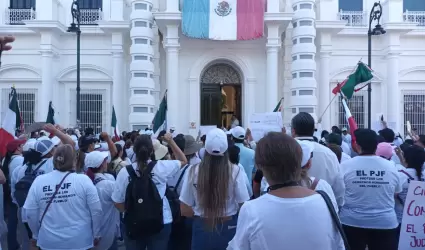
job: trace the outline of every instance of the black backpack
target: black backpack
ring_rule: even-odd
[[[169,186],[167,186],[166,190],[165,195],[169,203],[172,214],[173,219],[173,223],[177,223],[182,220],[181,219],[180,201],[179,198],[178,188],[183,178],[186,171],[189,167],[191,165],[187,164],[183,169],[182,173],[180,175],[175,187]]]
[[[45,164],[47,160],[44,160],[44,161],[40,163],[38,167],[34,170],[32,170],[32,165],[28,165],[26,171],[25,169],[25,173],[24,177],[19,180],[15,185],[15,189],[14,196],[17,202],[19,207],[23,207],[25,203],[25,201],[27,197],[32,184],[37,176],[37,171]]]
[[[127,235],[130,239],[135,240],[147,237],[158,233],[164,228],[163,217],[163,201],[152,178],[151,172],[156,164],[156,161],[151,161],[143,171],[139,171],[140,176],[137,175],[132,165],[125,166],[129,174],[129,183],[126,190],[125,205],[124,223],[127,231]]]

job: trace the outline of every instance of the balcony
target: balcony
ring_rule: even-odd
[[[80,10],[81,14],[81,25],[97,25],[97,22],[103,20],[103,13],[101,9],[82,9]]]
[[[24,25],[25,23],[24,24],[25,21],[34,20],[36,19],[36,12],[35,10],[31,8],[32,9],[7,9],[5,13],[5,24],[14,25]]]
[[[367,21],[366,14],[364,11],[346,11],[340,10],[340,13],[339,11],[338,16],[339,20],[348,22],[347,23],[347,26],[361,27],[367,25]]]
[[[425,26],[425,11],[409,11],[407,9],[403,15],[403,18],[404,22],[413,23],[418,23],[418,26]]]

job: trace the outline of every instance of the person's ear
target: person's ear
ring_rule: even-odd
[[[307,165],[303,166],[303,169],[308,170],[311,168],[312,162],[312,158],[310,158],[306,164]]]
[[[352,148],[355,153],[360,154],[361,153],[361,149],[359,145],[356,143],[352,143]]]
[[[292,137],[296,137],[296,134],[294,128],[291,128],[291,133]]]

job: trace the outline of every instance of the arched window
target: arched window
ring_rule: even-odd
[[[79,5],[80,9],[102,9],[102,0],[78,0]]]
[[[10,0],[10,9],[35,9],[36,5],[36,0]]]

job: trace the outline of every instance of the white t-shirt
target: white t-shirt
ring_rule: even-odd
[[[398,195],[397,199],[395,201],[395,210],[397,217],[398,222],[401,223],[402,221],[404,205],[406,200],[408,190],[410,181],[413,181],[409,178],[411,177],[416,181],[420,180],[419,179],[417,175],[416,170],[412,168],[406,168],[402,170],[408,174],[407,176],[405,173],[399,172],[400,178],[402,185],[402,190]]]
[[[318,182],[316,187],[315,190],[321,190],[327,193],[331,200],[336,211],[338,212],[339,210],[335,197],[334,193],[330,185],[324,180],[320,179]],[[269,185],[265,177],[263,177],[262,180],[261,184],[261,188],[262,192],[266,193],[269,186]],[[310,177],[310,178],[313,183],[316,178],[314,177]]]
[[[152,178],[157,188],[160,195],[163,199],[163,210],[164,224],[172,223],[173,219],[169,203],[165,196],[167,181],[179,171],[181,163],[177,160],[159,160],[156,164],[152,171]],[[129,183],[129,174],[126,168],[123,168],[118,174],[115,184],[115,188],[112,196],[112,200],[116,203],[125,203],[126,190]],[[132,165],[135,170],[137,169],[137,163],[133,163]]]
[[[392,229],[398,226],[397,218],[394,209],[395,204],[394,195],[402,191],[402,185],[398,171],[394,166],[394,163],[375,155],[373,156],[358,156],[341,164],[341,169],[344,174],[344,180],[346,189],[345,194],[345,203],[340,212],[340,218],[342,223],[349,226],[362,228],[385,229]]]
[[[341,163],[346,161],[352,158],[352,157],[344,152],[342,152],[341,157]]]
[[[347,154],[351,155],[351,148],[349,144],[344,141],[342,141],[342,143],[341,147],[343,152]]]
[[[240,210],[235,237],[229,243],[227,250],[260,250],[297,249],[304,250],[317,249],[336,250],[345,249],[343,243],[342,239],[337,229],[334,225],[331,215],[323,198],[318,194],[302,198],[281,198],[270,194],[266,194],[256,199],[245,203]]]
[[[189,164],[188,164],[182,168],[180,168],[178,172],[167,181],[167,184],[172,187],[175,187],[181,175],[181,177],[182,177],[180,182],[178,187],[177,188],[177,193],[179,194],[181,193],[182,185],[187,174],[189,170],[191,165],[195,165],[200,163],[202,161],[197,157],[196,156],[191,159],[190,158]],[[183,172],[184,170],[184,175],[182,176]]]
[[[102,208],[102,219],[100,227],[100,232],[101,240],[95,249],[103,250],[111,247],[113,242],[118,235],[120,222],[119,211],[115,208],[114,203],[112,199],[112,194],[114,190],[115,186],[115,180],[113,176],[109,174],[96,173],[95,176],[94,183],[98,193]]]
[[[9,175],[8,177],[10,181],[12,177],[11,177],[13,172],[17,167],[22,166],[24,161],[24,157],[20,155],[13,155],[9,164]]]
[[[246,186],[246,182],[243,173],[246,173],[238,166],[232,164],[232,171],[231,180],[229,180],[229,184],[228,197],[227,201],[225,214],[222,216],[232,216],[238,213],[239,208],[239,204],[246,202],[250,199]],[[192,166],[192,168],[188,175],[186,175],[185,181],[184,181],[180,196],[180,201],[193,208],[195,216],[199,216],[202,217],[204,213],[199,205],[197,194],[197,188],[196,188],[198,177],[199,165],[195,165],[197,166]]]
[[[98,236],[98,229],[92,227],[92,212],[89,208],[90,204],[99,203],[99,197],[96,189],[92,182],[86,175],[71,173],[65,179],[52,203],[48,209],[42,222],[41,227],[36,235],[38,246],[42,249],[52,250],[63,249],[71,249],[80,250],[92,248],[94,236]],[[38,210],[39,221],[56,187],[67,173],[54,170],[54,171],[37,177],[31,187],[26,201],[24,207],[25,210]]]

